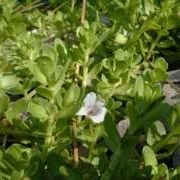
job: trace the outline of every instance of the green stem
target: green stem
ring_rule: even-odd
[[[100,130],[101,132],[101,126],[98,126],[95,133],[93,140],[91,143],[89,150],[89,154],[88,158],[91,162],[91,160],[93,156],[93,150],[97,142],[99,135]]]
[[[56,8],[51,12],[55,13],[56,12],[61,8],[69,2],[67,1],[64,2],[58,6],[56,7],[58,8]]]
[[[25,132],[14,130],[4,129],[4,133],[2,134],[6,133],[8,135],[13,135],[24,136],[22,137],[27,136],[33,138],[33,137],[36,138],[44,138],[45,136],[45,134],[43,133],[31,133]],[[1,136],[1,132],[0,134]]]
[[[107,169],[103,175],[102,174],[101,180],[110,180],[113,174],[114,173],[117,166],[120,161],[121,153],[121,146],[119,145],[116,150],[112,160],[111,161],[108,168]]]
[[[158,35],[155,40],[152,44],[150,48],[149,52],[147,56],[147,60],[149,60],[152,55],[154,49],[161,37],[161,36]]]
[[[75,120],[73,120],[72,130],[73,132],[73,151],[74,165],[76,168],[79,164],[79,154],[77,142],[76,135],[77,137],[77,121]]]
[[[85,88],[87,86],[88,82],[88,67],[84,67],[83,72],[83,79],[82,86]]]
[[[143,43],[141,39],[139,39],[139,43],[142,56],[145,57],[146,56],[145,53]]]
[[[71,0],[71,12],[75,11],[74,10],[75,2],[75,0]]]
[[[171,139],[172,138],[172,134],[170,134],[167,136],[153,148],[155,152],[157,152],[163,147],[167,144],[168,144],[168,143]]]
[[[40,4],[36,4],[30,7],[26,7],[22,9],[19,10],[18,13],[21,13],[32,10],[38,7],[45,5],[45,3],[38,3]]]
[[[25,9],[27,9],[40,2],[40,0],[37,0],[33,1],[26,5],[27,6],[20,5],[12,12],[15,13]]]
[[[88,82],[88,68],[89,54],[89,49],[85,51],[84,61],[83,74],[83,79],[82,86],[85,88],[87,86]]]
[[[156,155],[157,159],[159,160],[167,158],[171,156],[178,147],[180,145],[178,144],[176,145],[168,152],[167,152],[160,154]]]
[[[44,143],[43,154],[45,157],[46,157],[49,150],[51,146],[52,139],[54,126],[54,115],[51,115],[49,119],[47,124],[46,135]]]
[[[85,20],[86,12],[86,5],[87,1],[85,0],[83,0],[82,6],[81,17],[81,24],[83,24]]]
[[[7,136],[8,138],[7,134],[5,134],[3,140],[3,146],[4,150],[6,148]]]

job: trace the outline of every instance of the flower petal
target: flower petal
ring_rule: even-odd
[[[106,112],[107,111],[105,107],[103,107],[100,113],[95,116],[89,116],[90,119],[95,123],[99,123],[104,121],[104,119]]]
[[[104,106],[104,102],[100,101],[98,101],[95,103],[98,108],[102,108]]]
[[[89,109],[89,108],[93,107],[96,101],[96,94],[93,92],[89,93],[88,93],[84,100],[85,107]]]
[[[85,115],[86,116],[87,115],[87,111],[85,107],[86,106],[82,106],[80,110],[76,113],[76,115],[81,116]]]
[[[121,120],[118,124],[117,126],[117,130],[121,138],[124,137],[125,134],[130,125],[129,120],[130,119],[124,119],[126,120]]]

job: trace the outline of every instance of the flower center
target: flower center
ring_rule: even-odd
[[[96,116],[101,112],[101,108],[99,107],[95,104],[88,112],[88,114],[87,112],[88,116]]]

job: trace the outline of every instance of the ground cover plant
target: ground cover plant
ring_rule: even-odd
[[[101,0],[97,1],[91,0],[51,0],[47,1],[33,0],[20,1],[14,0],[0,0],[0,143],[0,179],[4,180],[15,179],[30,179],[34,180],[49,179],[64,179],[71,180],[88,179],[100,179],[104,180],[117,179],[143,179],[164,180],[180,178],[179,156],[180,146],[180,106],[178,102],[168,102],[172,99],[164,93],[163,88],[166,83],[175,86],[167,77],[168,63],[170,68],[177,68],[180,58],[180,0]],[[175,91],[179,91],[178,86]]]

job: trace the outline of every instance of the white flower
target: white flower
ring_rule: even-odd
[[[88,94],[87,95],[84,100],[84,104],[81,108],[76,114],[76,115],[89,117],[94,123],[99,123],[103,121],[107,110],[104,106],[104,103],[100,101],[97,101],[96,98],[96,94],[92,92]]]
[[[121,138],[123,138],[126,132],[130,125],[129,119],[124,119],[126,120],[122,120],[118,123],[117,128],[117,130]]]

